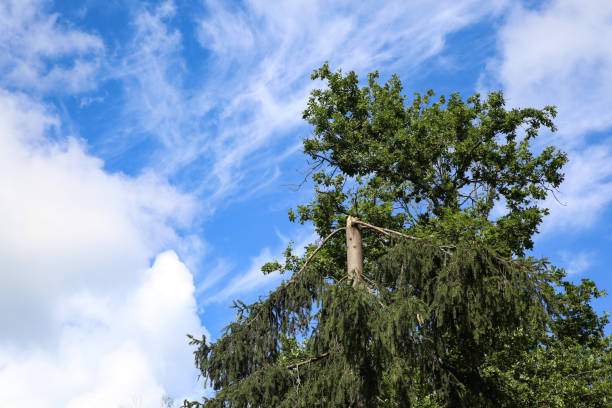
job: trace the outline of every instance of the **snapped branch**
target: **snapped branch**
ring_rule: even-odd
[[[419,240],[425,240],[426,238],[411,236],[390,229],[378,227],[374,225],[364,222],[360,220],[356,220],[355,223],[375,230],[383,234],[383,235],[390,236],[394,235],[399,236],[404,238],[418,241]],[[457,246],[450,244],[446,245],[442,245],[438,247],[441,249],[448,248],[454,248]]]

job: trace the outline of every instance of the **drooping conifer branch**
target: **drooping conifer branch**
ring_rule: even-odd
[[[323,239],[320,245],[311,253],[302,266],[289,280],[287,283],[291,283],[295,282],[296,277],[302,273],[306,268],[315,255],[316,255],[331,238],[339,232],[346,229],[345,227],[341,227],[336,229]],[[249,316],[248,321],[244,324],[247,326],[251,325],[259,316],[262,310],[260,310],[253,316]]]

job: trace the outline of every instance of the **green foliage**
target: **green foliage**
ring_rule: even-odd
[[[309,357],[307,350],[307,343],[305,342],[300,343],[296,339],[285,336],[280,337],[280,354],[277,363],[280,366],[290,366],[305,360]]]
[[[512,253],[521,254],[533,245],[531,239],[547,210],[537,203],[564,180],[560,170],[567,160],[566,155],[552,147],[545,147],[538,156],[531,151],[530,144],[542,126],[555,131],[552,120],[556,113],[554,107],[505,110],[502,92],[490,93],[484,101],[478,94],[463,101],[458,94],[452,94],[448,100],[443,96],[434,102],[432,90],[423,96],[417,94],[411,104],[406,104],[399,78],[395,76],[382,86],[377,83],[378,73],[370,74],[367,86],[360,88],[356,74],[352,72],[345,76],[340,72],[331,72],[326,64],[311,77],[326,80],[329,87],[312,92],[304,118],[315,127],[313,136],[304,140],[304,150],[319,166],[328,164],[328,170],[350,177],[362,177],[364,187],[356,194],[397,206],[412,227],[417,226],[424,231],[440,233],[452,241],[472,237],[478,232],[480,240],[498,247],[502,241]],[[326,198],[325,210],[343,210],[341,195],[336,187]],[[499,200],[507,209],[495,222],[489,222],[493,207]],[[338,185],[324,171],[312,178],[319,185]],[[301,206],[301,220],[317,220]],[[320,218],[329,220],[328,214],[321,214]],[[351,208],[360,215],[360,208]]]
[[[215,397],[199,402],[185,402],[185,407],[451,407],[606,406],[610,401],[610,339],[603,336],[608,319],[595,313],[589,302],[602,294],[588,279],[577,285],[563,280],[564,272],[545,261],[522,256],[532,245],[532,237],[547,211],[539,202],[561,183],[566,155],[549,146],[534,154],[530,145],[541,126],[553,130],[554,108],[505,110],[502,93],[491,93],[483,102],[477,94],[464,102],[455,94],[431,103],[432,91],[407,104],[397,76],[382,86],[377,83],[378,74],[370,74],[368,86],[360,89],[356,74],[332,73],[326,64],[312,76],[326,80],[328,88],[314,91],[303,116],[315,127],[312,137],[304,140],[304,151],[312,160],[313,201],[289,212],[290,221],[312,222],[321,239],[345,224],[347,215],[414,237],[392,239],[373,230],[363,230],[364,266],[361,285],[352,285],[346,275],[346,244],[343,234],[336,234],[321,247],[309,245],[303,258],[294,255],[290,244],[283,262],[274,261],[261,268],[266,274],[277,270],[291,275],[279,287],[250,306],[236,300],[237,317],[213,344],[191,337],[197,367],[216,392]],[[318,251],[304,269],[305,262],[314,251]]]
[[[503,406],[516,407],[583,407],[588,408],[612,406],[612,355],[610,347],[610,338],[601,338],[605,343],[601,347],[593,348],[568,340],[553,342],[547,346],[538,345],[528,350],[518,352],[514,344],[507,343],[504,349],[498,352],[489,359],[483,370],[484,375],[497,378],[510,398]]]
[[[550,331],[545,334],[534,331],[529,333],[521,332],[504,334],[505,347],[489,357],[483,369],[484,375],[501,379],[507,395],[511,395],[511,400],[504,406],[519,407],[612,407],[612,337],[604,337],[604,328],[608,321],[607,314],[599,317],[590,306],[591,299],[606,294],[597,289],[592,281],[585,279],[578,285],[562,280],[563,275],[558,275],[555,280],[557,288],[562,288],[560,292],[555,292],[550,303],[551,322],[545,327]]]
[[[174,399],[169,396],[163,396],[161,402],[160,408],[171,408],[175,407]]]

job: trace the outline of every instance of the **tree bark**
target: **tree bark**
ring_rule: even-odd
[[[347,273],[349,278],[352,282],[353,287],[359,286],[361,279],[361,275],[363,271],[362,237],[359,227],[357,223],[358,219],[348,215],[346,226],[347,265]]]
[[[353,288],[358,289],[365,289],[365,285],[362,278],[363,268],[362,237],[359,225],[359,219],[348,215],[346,225],[347,266],[347,274],[352,283]],[[361,394],[361,388],[364,384],[356,384],[360,389],[354,396],[349,406],[352,408],[366,408],[365,397]],[[359,367],[352,367],[351,372],[353,370],[361,375]]]

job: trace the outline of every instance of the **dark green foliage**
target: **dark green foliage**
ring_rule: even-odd
[[[427,390],[453,406],[491,403],[506,397],[496,382],[479,374],[485,356],[503,348],[498,335],[501,330],[529,330],[534,325],[546,321],[545,299],[534,282],[549,277],[545,265],[527,262],[508,262],[486,250],[476,250],[462,246],[452,249],[442,249],[427,241],[389,243],[392,249],[369,268],[372,272],[364,289],[355,289],[347,280],[337,283],[328,279],[324,269],[318,264],[294,276],[262,301],[249,306],[237,304],[239,319],[229,326],[220,340],[211,345],[198,341],[198,365],[219,394],[203,406],[291,406],[298,407],[321,406],[376,406],[387,388],[392,389],[397,401],[409,400],[413,394]],[[309,341],[299,357],[328,355],[292,369],[296,362],[279,357],[286,336],[309,335]],[[404,379],[413,369],[420,373],[421,382],[408,382]],[[483,391],[476,394],[469,392],[476,389]]]
[[[592,298],[603,295],[590,280],[578,285],[563,281],[564,272],[543,261],[522,256],[547,211],[538,202],[561,183],[565,155],[549,146],[536,155],[529,146],[541,126],[553,130],[554,108],[505,110],[502,93],[491,93],[484,102],[477,94],[464,103],[457,94],[430,104],[431,92],[406,105],[397,76],[382,86],[376,83],[377,74],[370,75],[368,87],[359,88],[356,74],[332,73],[325,65],[312,76],[326,80],[329,88],[313,92],[304,116],[314,127],[314,136],[304,141],[305,153],[313,159],[314,201],[289,212],[291,221],[312,222],[321,239],[345,224],[348,214],[369,223],[413,236],[393,239],[371,229],[363,229],[364,269],[360,284],[354,286],[346,275],[346,244],[343,232],[332,236],[302,271],[307,258],[318,246],[309,245],[304,257],[296,257],[288,247],[284,262],[273,261],[263,267],[264,274],[277,270],[292,275],[266,297],[248,306],[236,301],[237,318],[214,344],[193,338],[197,366],[217,394],[204,402],[185,402],[185,407],[451,407],[606,406],[610,401],[610,339],[602,336],[608,318],[598,316],[589,305]]]

